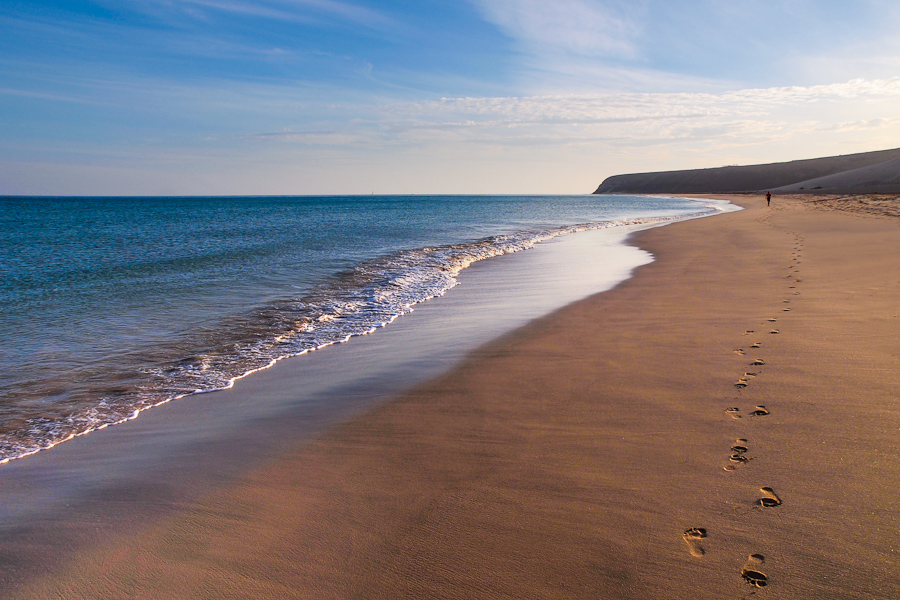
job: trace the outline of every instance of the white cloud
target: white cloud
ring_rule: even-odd
[[[72,193],[76,179],[79,193],[214,193],[457,193],[522,193],[589,192],[605,177],[616,173],[771,162],[897,147],[900,136],[900,77],[882,80],[854,80],[834,85],[757,88],[718,93],[625,93],[478,98],[448,98],[426,102],[319,106],[311,120],[309,102],[279,87],[254,90],[252,106],[260,112],[256,126],[266,122],[271,128],[247,129],[247,124],[213,132],[208,138],[190,140],[180,148],[155,144],[94,152],[83,142],[57,148],[54,164],[19,166],[6,186],[35,193]],[[155,91],[160,102],[178,102],[196,113],[211,94],[199,87],[188,90]],[[214,114],[228,113],[251,97],[234,88],[232,98],[218,93]],[[26,148],[14,148],[0,141],[0,150],[8,156],[37,155]]]
[[[840,132],[864,130],[886,129],[891,127],[895,127],[900,124],[900,118],[873,118],[875,119],[850,121],[827,125],[821,128],[827,131],[836,131]]]
[[[867,120],[900,116],[900,77],[888,80],[853,80],[845,83],[817,86],[750,89],[721,93],[638,93],[490,98],[447,98],[435,101],[386,106],[384,120],[389,121],[399,140],[418,139],[420,130],[451,132],[477,143],[509,143],[517,139],[538,140],[554,143],[561,139],[582,140],[618,138],[660,142],[702,139],[721,144],[719,136],[780,135],[787,131],[799,132],[845,122],[848,114],[857,114]]]
[[[633,57],[637,51],[632,39],[638,31],[638,24],[633,18],[639,3],[633,2],[628,5],[628,12],[615,2],[599,2],[595,0],[557,0],[550,2],[543,0],[473,0],[486,20],[493,23],[509,36],[530,50],[542,54],[551,54],[563,52],[584,56]]]
[[[321,22],[322,17],[329,17],[351,22],[371,28],[382,28],[394,25],[394,21],[382,13],[363,6],[335,0],[181,0],[174,2],[170,0],[125,0],[130,2],[135,10],[151,15],[163,22],[177,22],[185,15],[197,20],[206,20],[211,12],[227,13],[243,17],[258,18],[298,23],[315,24]],[[115,9],[120,0],[100,0]]]
[[[512,69],[518,78],[519,89],[532,93],[568,91],[613,90],[624,91],[723,90],[741,86],[763,86],[790,83],[806,85],[862,77],[869,79],[892,77],[898,73],[900,40],[896,33],[900,20],[900,8],[895,1],[871,0],[850,3],[827,0],[767,0],[762,2],[673,0],[557,0],[470,0],[479,10],[483,18],[512,40],[519,61]]]

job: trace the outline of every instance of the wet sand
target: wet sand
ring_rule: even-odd
[[[896,460],[900,420],[900,218],[870,214],[855,214],[800,198],[776,196],[770,209],[760,197],[731,198],[749,210],[640,232],[634,242],[658,258],[625,283],[542,318],[479,349],[455,370],[274,456],[247,473],[126,536],[81,549],[54,569],[13,589],[15,598],[686,598],[899,598],[900,462]]]

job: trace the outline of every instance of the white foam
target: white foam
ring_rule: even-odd
[[[0,464],[45,450],[77,437],[137,418],[142,412],[188,396],[232,388],[236,381],[271,367],[281,360],[302,355],[372,333],[413,310],[416,305],[445,294],[459,283],[458,274],[475,263],[498,256],[527,250],[542,242],[572,233],[604,229],[655,226],[729,210],[727,202],[707,201],[703,210],[687,215],[623,219],[496,236],[464,244],[409,250],[360,265],[350,279],[355,285],[337,285],[323,292],[321,300],[295,303],[308,312],[291,331],[275,333],[261,340],[244,344],[217,355],[201,357],[199,369],[192,364],[175,369],[159,367],[147,371],[157,375],[158,387],[150,386],[136,396],[134,408],[115,406],[105,400],[81,414],[72,415],[63,421],[34,421],[29,424],[33,434],[27,441],[8,439],[0,442]]]

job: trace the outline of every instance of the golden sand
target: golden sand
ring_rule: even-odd
[[[761,197],[732,198],[749,210],[642,231],[634,240],[658,258],[616,289],[581,301],[480,349],[455,371],[334,429],[136,535],[80,552],[56,571],[19,589],[19,598],[484,598],[697,599],[900,598],[900,294],[900,219],[875,214],[856,215],[810,199],[777,196],[769,209]]]

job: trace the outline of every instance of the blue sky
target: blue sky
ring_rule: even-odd
[[[827,1],[797,0],[522,0],[390,1],[358,0],[116,0],[33,2],[2,1],[0,13],[0,194],[308,194],[377,193],[587,193],[607,175],[625,172],[756,163],[900,147],[900,5],[895,0]]]

